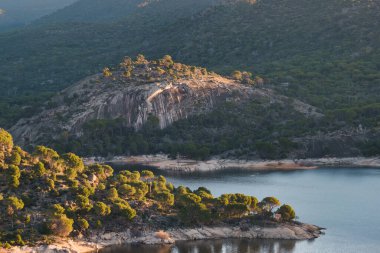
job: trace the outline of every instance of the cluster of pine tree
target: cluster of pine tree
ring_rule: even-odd
[[[275,208],[280,206],[280,202],[274,197],[268,197],[259,202],[256,197],[240,194],[226,194],[215,198],[208,189],[201,187],[194,191],[182,186],[175,187],[162,176],[155,176],[150,170],[134,171],[123,170],[116,173],[109,165],[95,164],[85,165],[80,157],[72,153],[61,155],[52,149],[44,146],[37,146],[33,153],[28,153],[13,144],[12,136],[6,131],[0,128],[0,246],[7,247],[14,245],[32,244],[38,241],[48,240],[53,236],[63,237],[84,234],[89,231],[104,228],[118,229],[119,228],[144,226],[155,217],[171,217],[165,226],[197,224],[211,224],[220,222],[226,219],[239,219],[243,217],[271,219]],[[295,218],[294,210],[289,205],[283,205],[275,211],[282,214],[283,221],[289,221]],[[159,229],[158,223],[152,226]]]

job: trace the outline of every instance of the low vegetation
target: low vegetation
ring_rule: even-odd
[[[140,172],[124,170],[116,172],[109,166],[100,164],[84,165],[81,158],[72,153],[61,155],[49,148],[42,146],[38,146],[33,153],[28,153],[13,144],[12,135],[0,128],[0,246],[7,248],[16,245],[34,244],[39,241],[49,241],[55,236],[62,237],[75,236],[99,229],[115,230],[129,228],[133,231],[146,227],[159,230],[172,226],[190,226],[206,224],[215,224],[228,221],[238,221],[242,218],[246,218],[252,221],[259,220],[272,220],[276,218],[278,222],[288,222],[295,219],[295,211],[288,205],[281,205],[279,200],[274,197],[268,197],[260,201],[255,197],[242,194],[224,194],[219,197],[214,197],[208,189],[201,187],[193,191],[183,186],[175,187],[162,176],[156,176],[150,171],[145,170]],[[161,231],[155,235],[161,238],[166,237],[165,233]]]

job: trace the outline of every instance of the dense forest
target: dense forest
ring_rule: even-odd
[[[0,32],[9,30],[24,26],[32,22],[45,15],[50,14],[55,11],[66,6],[72,4],[77,0],[36,0],[32,1],[26,0],[18,0],[14,1],[10,0],[4,0],[0,2]]]
[[[270,0],[249,2],[243,1],[232,1],[219,3],[212,1],[168,0],[149,2],[140,7],[125,5],[126,15],[115,20],[104,18],[93,20],[95,16],[103,16],[114,11],[113,7],[118,1],[107,3],[96,2],[78,21],[68,14],[81,11],[86,1],[82,0],[74,5],[52,15],[22,30],[0,34],[1,72],[0,79],[1,87],[7,91],[2,94],[0,117],[2,126],[10,126],[21,117],[36,112],[43,101],[55,92],[92,73],[96,73],[104,66],[119,62],[122,55],[136,55],[141,52],[152,58],[159,58],[166,54],[172,55],[174,59],[189,64],[203,66],[222,74],[228,74],[237,69],[247,70],[265,77],[270,85],[289,96],[299,98],[326,111],[340,115],[349,115],[348,120],[361,120],[357,112],[366,107],[377,111],[379,98],[379,51],[377,47],[380,39],[378,30],[380,7],[378,2],[365,0],[357,1],[317,1],[298,0],[274,1]],[[108,8],[111,12],[100,12]]]
[[[58,237],[76,236],[85,234],[90,231],[100,231],[104,229],[110,229],[115,232],[129,228],[137,233],[144,228],[150,227],[153,231],[179,226],[189,226],[209,224],[222,224],[226,222],[239,222],[243,219],[251,224],[259,224],[263,222],[292,222],[295,218],[295,212],[291,206],[285,204],[281,206],[280,201],[274,197],[266,197],[260,202],[255,197],[242,194],[225,194],[215,198],[207,188],[201,187],[193,191],[188,188],[181,186],[175,187],[162,176],[156,176],[150,171],[144,170],[140,172],[127,170],[115,171],[108,165],[93,164],[85,166],[81,158],[72,153],[59,154],[52,149],[38,145],[32,153],[28,153],[13,144],[12,135],[0,128],[0,247],[8,248],[14,245],[32,245],[38,242],[50,243]],[[273,219],[275,213],[279,214],[281,218]]]

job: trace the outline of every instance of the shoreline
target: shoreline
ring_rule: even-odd
[[[351,168],[355,167],[366,168],[364,167],[380,168],[380,157],[358,157],[336,158],[317,158],[297,159],[267,160],[251,160],[225,159],[213,158],[206,161],[199,161],[188,159],[171,159],[167,156],[169,155],[160,154],[156,155],[124,156],[116,156],[111,159],[99,158],[85,158],[84,160],[86,164],[97,163],[95,162],[107,163],[118,166],[131,165],[139,165],[149,167],[168,172],[188,173],[195,172],[208,172],[239,168],[245,170],[260,171],[283,170],[281,171],[300,170],[306,170],[315,169],[323,167],[346,167]]]
[[[170,229],[164,232],[169,236],[164,238],[157,236],[157,231],[142,232],[142,235],[138,237],[133,237],[129,229],[122,232],[97,233],[81,239],[63,239],[59,238],[56,242],[48,245],[14,247],[4,252],[17,253],[31,253],[35,252],[42,253],[78,253],[97,252],[102,249],[114,246],[119,246],[125,244],[145,244],[152,245],[173,244],[177,241],[187,241],[213,239],[240,238],[251,239],[298,240],[309,240],[317,238],[322,234],[324,229],[317,226],[298,222],[292,223],[281,223],[274,226],[259,226],[255,225],[247,227],[222,225],[224,226],[204,226],[192,228],[180,228]]]

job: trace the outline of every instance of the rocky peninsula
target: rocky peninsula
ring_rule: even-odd
[[[237,169],[262,171],[277,170],[302,170],[332,167],[336,168],[337,167],[373,167],[377,168],[380,167],[380,157],[356,157],[338,158],[334,157],[324,158],[293,159],[271,160],[252,160],[230,159],[223,159],[216,157],[205,161],[201,161],[189,159],[171,159],[168,155],[162,154],[155,155],[127,156],[118,156],[108,159],[100,157],[92,157],[84,159],[85,163],[91,164],[96,162],[100,162],[112,164],[119,166],[127,165],[140,165],[155,168],[163,171],[184,173],[199,172],[208,172],[229,169]]]
[[[296,222],[296,213],[291,205],[282,203],[275,196],[269,196],[260,200],[254,196],[237,193],[226,193],[219,196],[213,196],[210,190],[203,186],[193,189],[183,186],[175,186],[162,175],[156,175],[150,170],[139,171],[119,170],[115,171],[111,166],[97,163],[85,164],[81,158],[73,153],[60,154],[53,149],[43,146],[37,146],[33,152],[29,153],[14,145],[12,136],[6,131],[0,128],[0,250],[7,252],[47,252],[57,253],[94,251],[108,246],[126,243],[138,243],[153,244],[172,243],[183,240],[234,238],[254,238],[303,240],[319,237],[322,229],[316,226]]]
[[[166,231],[148,231],[142,232],[140,236],[136,237],[132,235],[131,231],[128,229],[122,232],[110,232],[106,233],[102,232],[94,233],[86,238],[78,239],[60,239],[53,243],[48,245],[40,245],[32,247],[28,246],[18,247],[14,247],[7,252],[16,253],[32,253],[36,252],[43,253],[77,253],[97,251],[107,247],[125,244],[172,244],[178,241],[233,238],[264,239],[299,240],[305,240],[317,238],[323,233],[322,228],[312,225],[295,222],[294,223],[274,224],[267,226],[260,226],[256,225],[252,226],[236,226],[232,225],[216,226],[206,226],[191,228],[180,228],[170,229]]]

